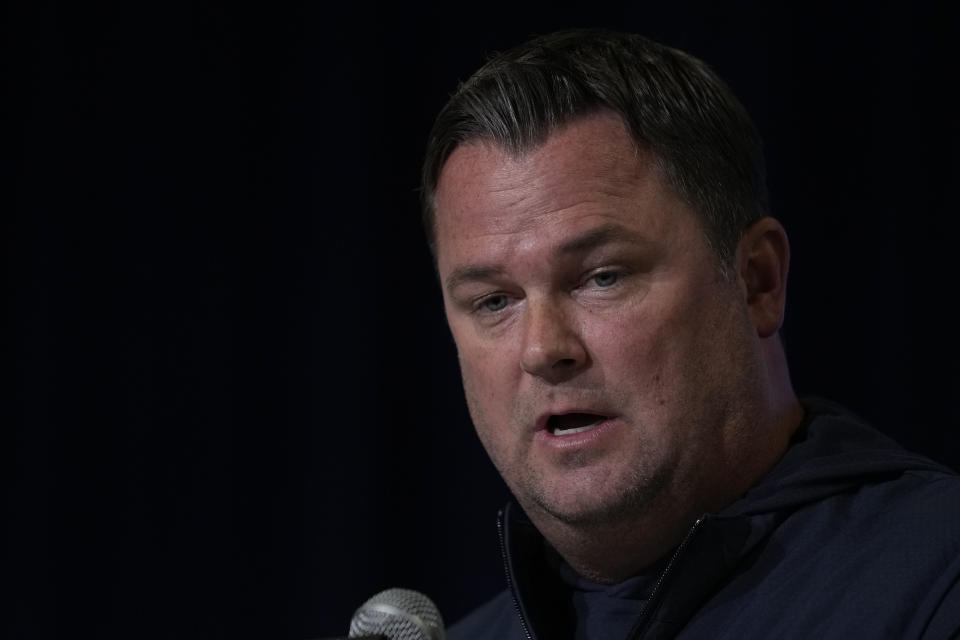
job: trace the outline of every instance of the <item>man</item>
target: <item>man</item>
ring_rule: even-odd
[[[479,437],[519,504],[501,513],[500,532],[509,589],[450,629],[450,638],[540,638],[948,637],[960,629],[960,481],[950,471],[903,450],[837,406],[795,397],[778,331],[783,319],[790,245],[783,227],[768,215],[762,149],[755,126],[730,91],[701,61],[636,36],[597,31],[570,31],[539,38],[493,59],[462,85],[437,118],[427,149],[423,186],[425,221],[459,358],[467,402]]]

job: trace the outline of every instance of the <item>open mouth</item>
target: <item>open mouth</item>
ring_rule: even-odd
[[[607,416],[588,413],[569,413],[571,414],[555,415],[551,416],[547,422],[547,428],[552,435],[558,436],[571,435],[587,431],[594,428],[607,419]]]

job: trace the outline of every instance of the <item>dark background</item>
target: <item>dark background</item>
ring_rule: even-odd
[[[957,68],[956,16],[947,4],[686,2],[601,3],[566,11],[554,5],[266,5],[256,8],[201,3],[111,8],[32,2],[6,5],[2,19],[2,194],[7,353],[13,375],[2,433],[4,636],[9,637],[305,638],[344,633],[354,608],[379,589],[399,585],[426,591],[451,622],[503,585],[493,520],[507,493],[478,444],[464,408],[454,354],[418,221],[418,170],[426,134],[445,97],[493,51],[562,26],[606,26],[643,33],[708,60],[742,97],[767,140],[774,209],[790,231],[794,255],[785,335],[797,389],[843,401],[908,446],[960,468],[956,319]]]

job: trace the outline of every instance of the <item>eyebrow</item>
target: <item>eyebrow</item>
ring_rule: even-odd
[[[561,244],[557,250],[557,254],[566,255],[584,253],[604,245],[616,242],[633,242],[641,244],[649,243],[643,236],[614,223],[609,223],[590,230],[581,235],[568,240]],[[504,274],[505,270],[502,266],[495,264],[479,264],[459,267],[454,269],[444,282],[449,292],[461,284],[468,282],[484,281]]]
[[[583,253],[607,244],[615,242],[631,242],[641,244],[648,244],[647,240],[641,235],[615,223],[609,223],[590,230],[580,236],[571,239],[560,245],[558,253],[563,254]]]
[[[495,265],[473,265],[455,268],[445,281],[447,291],[451,291],[463,283],[488,280],[497,276],[503,275],[504,271],[502,267]]]

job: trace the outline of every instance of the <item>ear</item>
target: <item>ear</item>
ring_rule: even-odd
[[[770,217],[764,217],[751,224],[744,233],[738,245],[736,260],[739,278],[745,294],[751,320],[761,338],[767,338],[777,333],[783,321],[786,296],[786,284],[789,262],[789,243],[785,230],[778,221]]]

